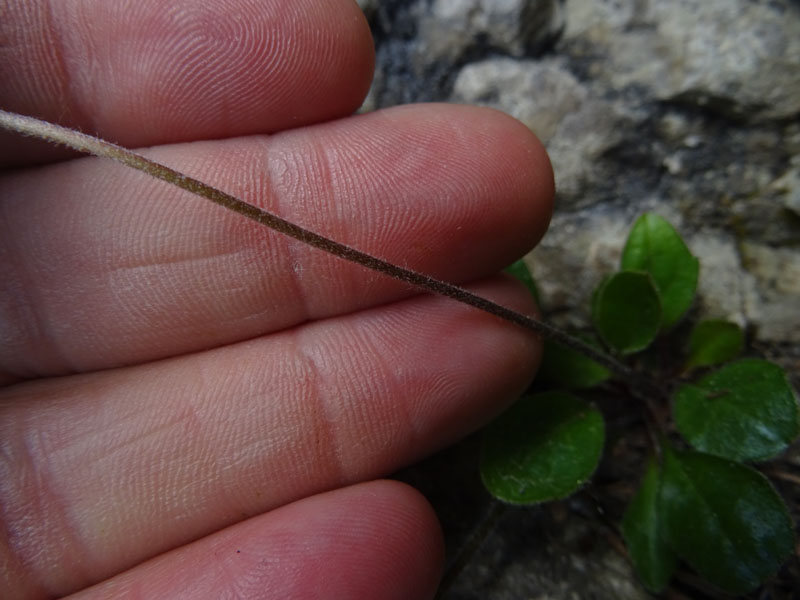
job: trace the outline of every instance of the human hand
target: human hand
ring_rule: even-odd
[[[100,159],[78,159],[3,172],[0,185],[0,444],[0,597],[26,599],[75,594],[79,598],[421,598],[433,596],[441,565],[441,538],[434,514],[419,494],[401,483],[374,480],[471,432],[505,407],[527,385],[538,361],[539,343],[529,332],[443,298],[432,297],[283,237],[170,186]],[[335,239],[422,272],[462,283],[487,277],[529,249],[543,233],[549,217],[553,181],[543,149],[522,124],[485,109],[438,105],[402,107],[339,120],[360,105],[374,65],[369,31],[355,3],[343,0],[108,3],[10,0],[0,6],[0,107],[80,127],[127,146],[153,146],[145,154]],[[492,277],[468,287],[525,313],[534,310],[525,291],[507,279]],[[7,166],[53,161],[52,149],[3,134],[0,158]]]

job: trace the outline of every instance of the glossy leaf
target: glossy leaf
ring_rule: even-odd
[[[673,409],[676,426],[685,439],[698,450],[735,460],[756,460],[770,458],[784,450],[798,434],[798,405],[786,376],[781,368],[767,361],[758,359],[742,359],[705,376],[695,383],[682,386],[675,394]]]
[[[646,272],[622,271],[609,277],[603,282],[594,295],[592,306],[592,318],[596,329],[604,341],[612,348],[624,354],[628,354],[645,349],[657,336],[661,323],[661,309],[659,296],[651,277]]]
[[[565,389],[583,389],[593,387],[607,380],[611,375],[610,371],[601,365],[576,351],[551,341],[545,341],[543,357],[537,376],[537,381]]]
[[[524,397],[485,429],[480,465],[481,477],[488,491],[500,500],[517,504],[531,504],[567,497],[579,488],[596,469],[604,444],[604,422],[598,410],[576,396],[562,392],[547,392]]]
[[[534,279],[528,267],[523,259],[519,259],[503,270],[513,276],[523,283],[527,287],[538,304],[540,304],[540,296]]]
[[[763,580],[775,572],[794,551],[793,526],[786,507],[768,480],[759,472],[742,464],[698,452],[679,452],[665,448],[658,508],[663,520],[663,533],[675,552],[699,574],[722,589],[739,594],[755,589]]]
[[[647,212],[637,220],[630,233],[623,251],[621,264],[622,270],[635,270],[648,272],[652,277],[661,297],[663,314],[663,327],[668,328],[675,324],[691,306],[696,291],[699,271],[699,262],[692,254],[676,230],[663,218]]]
[[[674,552],[664,539],[662,530],[661,519],[657,506],[660,484],[659,468],[652,458],[648,463],[644,477],[637,492],[624,514],[621,525],[621,530],[637,573],[645,587],[650,591],[659,592],[665,588],[676,568],[677,558]]]
[[[722,320],[707,320],[696,325],[691,333],[688,346],[689,354],[686,364],[686,369],[720,364],[731,360],[741,353],[744,345],[744,335],[742,329],[734,323]]]

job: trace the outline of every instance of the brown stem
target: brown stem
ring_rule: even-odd
[[[114,160],[202,197],[283,234],[343,259],[363,266],[412,285],[428,292],[444,296],[471,306],[528,329],[583,354],[627,380],[645,383],[633,369],[548,323],[512,310],[457,286],[409,269],[404,268],[313,232],[193,178],[117,145],[83,133],[38,119],[0,110],[0,126],[12,131],[41,138],[79,151]]]

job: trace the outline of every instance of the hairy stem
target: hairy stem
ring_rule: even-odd
[[[625,379],[642,382],[640,378],[630,367],[546,322],[512,310],[457,286],[397,265],[328,238],[284,219],[270,212],[255,206],[200,181],[110,142],[67,128],[34,118],[0,110],[0,126],[9,130],[67,146],[81,152],[111,159],[193,193],[283,234],[343,259],[363,266],[412,285],[425,291],[443,296],[471,306],[538,333],[544,337],[577,351],[597,362]]]
[[[444,598],[483,543],[493,531],[507,511],[509,506],[493,498],[490,501],[488,509],[483,517],[468,536],[466,541],[461,545],[456,556],[447,567],[442,577],[436,597],[436,600]]]

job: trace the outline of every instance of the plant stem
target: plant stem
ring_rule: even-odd
[[[493,498],[485,514],[478,524],[469,535],[468,539],[461,546],[457,554],[444,573],[437,592],[436,600],[442,600],[472,558],[506,512],[509,507],[505,504]]]
[[[111,159],[195,194],[306,244],[412,285],[425,291],[447,297],[538,333],[547,338],[583,354],[625,379],[638,382],[648,388],[652,386],[630,367],[546,322],[512,310],[457,286],[394,264],[326,237],[288,221],[270,212],[255,206],[202,182],[124,148],[96,137],[38,119],[0,110],[0,126],[9,130],[65,145],[79,151]]]

